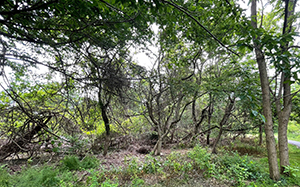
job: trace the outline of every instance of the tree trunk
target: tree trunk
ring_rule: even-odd
[[[200,127],[206,116],[206,114],[207,106],[206,108],[202,110],[201,115],[201,117],[199,121],[197,122],[196,122],[194,131],[194,135],[197,135],[199,132]]]
[[[290,165],[289,160],[288,146],[287,131],[288,124],[290,113],[290,111],[282,111],[278,116],[278,141],[279,147],[280,165],[280,170],[282,174],[285,173],[285,166],[286,166]],[[286,174],[288,174],[287,172]]]
[[[259,141],[258,145],[261,146],[263,142],[263,124],[260,124],[259,127]]]
[[[104,146],[104,150],[103,155],[106,156],[108,151],[110,139],[110,129],[109,120],[106,113],[106,107],[104,106],[102,106],[101,110],[102,116],[104,123],[106,132],[106,136]]]
[[[291,96],[291,88],[290,83],[291,75],[287,73],[282,72],[282,77],[281,84],[283,88],[283,108],[280,101],[281,97],[281,89],[279,89],[278,97],[276,99],[276,103],[278,118],[278,136],[280,163],[280,173],[289,175],[289,173],[284,171],[286,166],[290,165],[289,160],[288,146],[287,131],[289,119],[291,112],[292,107]],[[285,0],[285,10],[283,30],[282,34],[290,33],[292,29],[293,18],[291,17],[294,13],[297,0]],[[290,68],[290,61],[286,61],[282,62],[284,67],[289,70]],[[286,52],[289,44],[288,42],[282,45],[282,53]]]
[[[99,90],[98,95],[98,100],[101,111],[102,118],[104,122],[106,134],[106,138],[105,138],[103,155],[106,156],[107,154],[110,142],[110,128],[109,119],[107,114],[107,110],[109,102],[109,101],[104,105],[102,100],[101,97],[101,90]]]
[[[217,153],[216,148],[217,144],[219,141],[221,137],[223,130],[223,126],[227,124],[230,116],[231,114],[231,112],[234,106],[235,100],[235,98],[231,99],[229,96],[229,102],[227,106],[226,107],[224,115],[220,123],[220,128],[219,133],[213,145],[212,152],[212,153],[216,154]]]
[[[208,129],[212,128],[211,127],[211,119],[213,112],[213,108],[214,110],[213,106],[213,102],[211,94],[209,95],[210,101],[210,103],[208,111]],[[207,145],[211,144],[210,143],[210,136],[211,132],[210,129],[207,133],[206,142]]]
[[[160,155],[161,153],[162,144],[162,140],[163,139],[159,138],[157,143],[157,147],[155,152],[153,153],[156,155]]]
[[[156,155],[160,155],[161,153],[162,144],[164,136],[163,138],[162,133],[162,131],[160,126],[158,126],[158,139],[152,151],[153,154]]]
[[[266,143],[268,154],[268,158],[270,177],[271,178],[276,181],[280,179],[280,177],[277,159],[277,155],[275,139],[273,129],[272,113],[271,106],[270,96],[269,83],[267,72],[267,69],[265,60],[264,55],[261,50],[259,45],[254,42],[255,49],[256,59],[259,69],[260,78],[262,93],[263,108],[263,112],[265,119],[265,125]],[[257,19],[256,4],[256,0],[252,0],[251,11],[251,23],[254,29],[258,28],[257,27]],[[258,38],[253,38],[253,40],[257,39]]]
[[[220,127],[219,133],[216,139],[213,144],[212,152],[213,154],[217,154],[217,152],[216,148],[217,144],[219,141],[221,137],[223,130],[221,126]]]
[[[268,154],[269,170],[271,179],[276,180],[276,181],[280,179],[280,174],[279,174],[277,158],[276,144],[273,129],[272,113],[271,106],[270,98],[269,83],[267,74],[266,65],[263,54],[258,50],[256,48],[256,56],[259,69],[261,83],[263,106],[263,112],[265,119],[265,125],[266,143]]]

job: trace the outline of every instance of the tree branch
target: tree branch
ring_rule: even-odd
[[[215,36],[204,26],[193,16],[185,10],[184,9],[184,8],[176,4],[171,1],[172,2],[166,1],[162,1],[172,6],[185,14],[189,17],[194,21],[202,28],[216,41],[223,47],[227,49],[230,52],[236,55],[237,56],[238,56],[240,55],[230,49],[224,44]]]

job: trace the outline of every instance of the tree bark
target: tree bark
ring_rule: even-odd
[[[267,69],[265,60],[264,55],[261,50],[259,45],[254,42],[256,58],[259,70],[260,78],[262,93],[263,108],[263,112],[265,119],[266,144],[268,153],[268,158],[270,177],[271,178],[276,181],[280,179],[279,169],[278,166],[277,157],[276,144],[273,129],[273,125],[272,114],[270,97],[269,82],[267,73]],[[251,23],[253,28],[256,29],[257,27],[257,19],[256,4],[256,0],[252,0],[251,11]],[[257,39],[258,38],[253,38],[253,40]]]
[[[261,146],[263,142],[263,124],[260,124],[259,127],[259,141],[258,145]]]
[[[285,172],[285,167],[289,165],[290,165],[289,160],[288,146],[287,131],[288,124],[291,110],[289,109],[288,109],[279,113],[278,118],[278,142],[279,148],[280,166],[280,171],[283,175]],[[291,108],[290,106],[289,108]],[[288,174],[287,172],[286,174]]]
[[[261,53],[262,52],[256,52],[258,66],[259,66],[260,77],[263,101],[263,112],[265,119],[265,125],[266,143],[268,154],[269,170],[271,179],[276,180],[276,181],[280,179],[280,176],[278,166],[277,157],[276,144],[273,129],[272,113],[271,106],[270,98],[269,85],[266,67],[266,64],[264,58]]]
[[[289,173],[284,171],[286,166],[290,165],[289,161],[288,144],[287,133],[289,118],[291,113],[292,107],[291,88],[290,81],[291,77],[290,74],[282,72],[281,83],[283,90],[283,108],[280,101],[281,99],[281,87],[279,90],[278,96],[276,99],[276,105],[278,117],[278,141],[279,145],[280,167],[280,173],[289,175]],[[296,4],[297,0],[285,0],[285,10],[283,30],[282,34],[291,33],[293,20],[291,16],[294,14]],[[288,69],[290,68],[290,62],[289,61],[285,62],[282,62],[285,68]],[[287,42],[282,48],[282,53],[286,52],[289,44]]]
[[[154,155],[160,155],[161,153],[163,139],[162,135],[162,131],[160,127],[158,127],[158,140],[155,148],[154,149]]]
[[[220,128],[219,133],[213,145],[212,152],[212,153],[216,154],[217,153],[216,148],[217,144],[219,141],[221,137],[223,130],[223,126],[225,126],[228,122],[229,118],[231,114],[231,112],[234,106],[235,100],[235,98],[231,99],[229,96],[229,102],[227,106],[226,107],[224,115],[220,123]]]
[[[109,100],[105,105],[103,102],[101,98],[101,90],[99,90],[98,95],[98,100],[101,111],[102,118],[104,122],[106,134],[106,136],[104,144],[103,155],[106,156],[108,152],[109,145],[110,139],[110,128],[109,119],[107,114],[107,110],[109,102]]]
[[[206,116],[207,110],[206,112],[207,108],[206,106],[206,108],[202,110],[201,115],[201,117],[199,121],[197,122],[196,122],[194,131],[194,135],[197,135],[199,131],[199,129]]]
[[[213,100],[211,92],[209,95],[210,101],[209,107],[208,110],[208,129],[212,128],[211,127],[211,119],[214,109],[213,104]],[[207,133],[206,142],[207,145],[211,144],[210,143],[210,137],[211,131],[210,129]]]

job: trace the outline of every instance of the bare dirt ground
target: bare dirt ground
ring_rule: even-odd
[[[131,160],[133,158],[137,158],[139,162],[143,163],[144,162],[147,155],[148,154],[142,154],[138,153],[135,151],[124,150],[120,150],[118,151],[110,152],[105,156],[101,155],[97,155],[97,158],[102,161],[101,162],[102,167],[109,169],[113,167],[125,167],[127,161]],[[167,156],[172,152],[177,152],[181,154],[186,154],[190,149],[184,149],[176,150],[168,148],[169,149],[162,149],[162,152],[160,156],[161,157],[163,158]]]

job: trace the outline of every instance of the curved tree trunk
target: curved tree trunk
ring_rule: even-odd
[[[216,148],[217,144],[219,141],[223,132],[223,130],[221,126],[220,127],[219,133],[216,139],[213,144],[212,151],[213,154],[217,154],[217,152]]]

